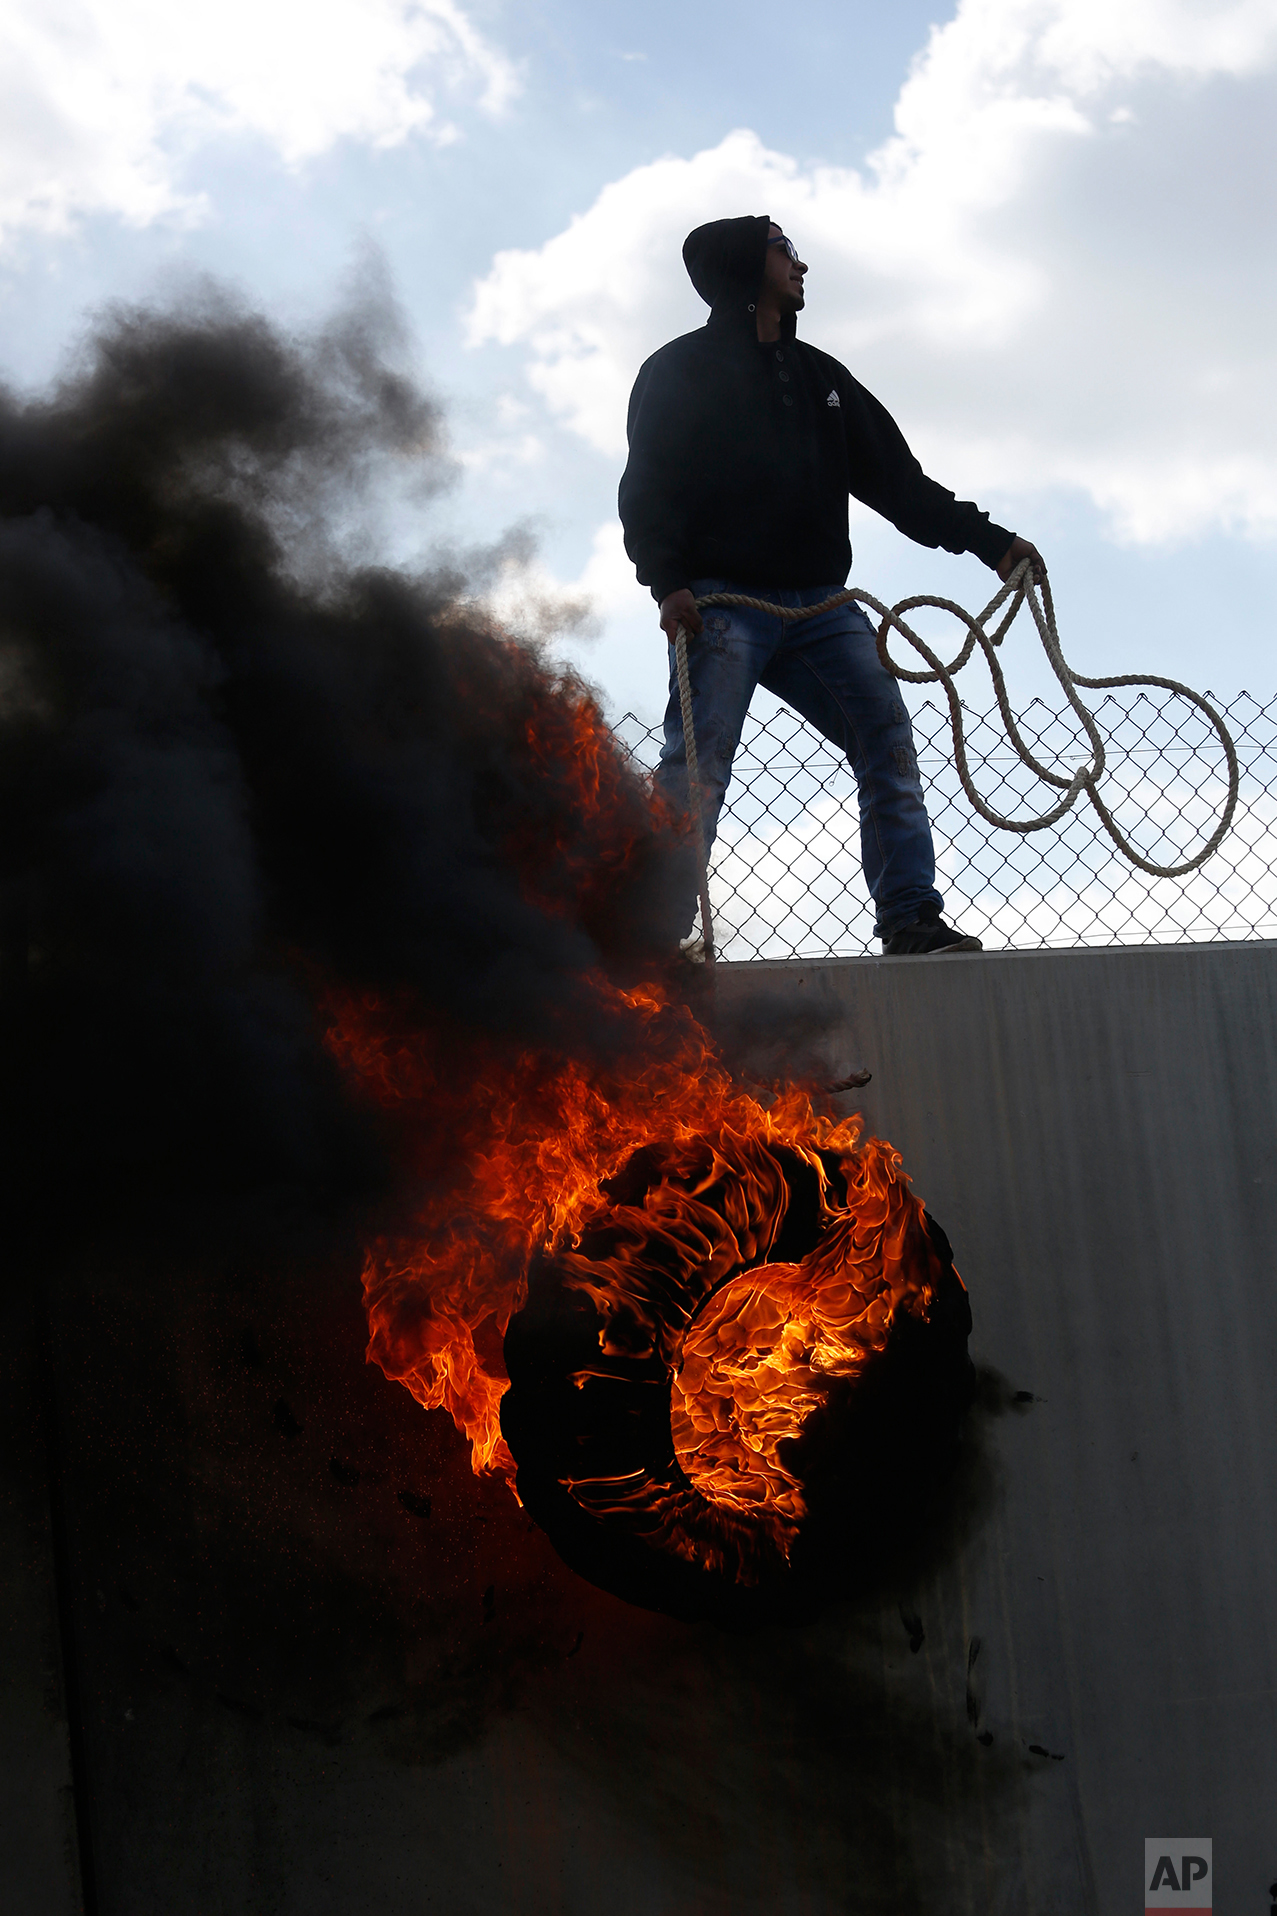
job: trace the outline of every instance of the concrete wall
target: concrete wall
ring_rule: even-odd
[[[54,1562],[54,1525],[50,1502],[49,1418],[39,1325],[26,1300],[18,1299],[12,1308],[0,1355],[0,1906],[7,1916],[77,1916],[81,1908],[76,1815]]]
[[[835,1007],[846,1050],[875,1074],[857,1100],[871,1129],[898,1145],[918,1191],[948,1230],[973,1299],[973,1354],[1035,1400],[1003,1420],[998,1439],[1000,1488],[990,1521],[920,1600],[982,1639],[983,1724],[1024,1756],[1035,1742],[1064,1760],[1039,1759],[1018,1842],[998,1859],[999,1884],[1020,1878],[1012,1908],[1134,1910],[1145,1835],[1210,1834],[1215,1844],[1217,1910],[1264,1911],[1277,1860],[1277,1334],[1277,949],[1216,945],[766,967],[788,992]],[[952,1646],[943,1648],[934,1677],[955,1687]],[[1070,1849],[1078,1864],[1076,1886],[1065,1890]],[[724,973],[727,993],[747,981]]]
[[[1145,1836],[1211,1836],[1221,1912],[1264,1916],[1277,1867],[1277,1406],[1276,950],[1249,945],[722,968],[724,999],[764,979],[832,1017],[831,1055],[875,1074],[856,1102],[903,1154],[918,1189],[950,1235],[973,1301],[975,1356],[986,1372],[968,1499],[929,1569],[805,1629],[734,1636],[633,1612],[572,1578],[500,1487],[475,1484],[452,1432],[363,1365],[355,1273],[274,1272],[257,1287],[85,1282],[54,1311],[66,1453],[70,1590],[83,1677],[95,1916],[410,1916],[488,1916],[830,1916],[843,1910],[897,1916],[1119,1916],[1138,1908]],[[49,1871],[48,1910],[66,1906],[65,1748],[54,1741],[40,1760]]]

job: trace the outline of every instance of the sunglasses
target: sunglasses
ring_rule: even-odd
[[[779,246],[784,248],[789,258],[795,263],[800,263],[800,257],[794,243],[786,236],[782,235],[768,240],[768,246]]]

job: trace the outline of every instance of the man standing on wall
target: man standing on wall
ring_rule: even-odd
[[[847,497],[852,493],[921,545],[975,554],[1005,579],[1025,555],[1042,564],[1036,548],[926,477],[888,412],[836,360],[795,338],[807,267],[779,226],[764,216],[717,220],[692,231],[682,249],[687,272],[711,311],[706,327],[667,344],[641,367],[628,407],[629,458],[618,496],[627,552],[655,598],[670,645],[670,695],[657,783],[681,811],[690,801],[673,643],[680,622],[692,636],[688,651],[706,843],[711,845],[750,698],[760,683],[796,710],[846,754],[858,782],[863,872],[876,910],[875,932],[891,956],[980,950],[980,941],[944,923],[911,728],[898,683],[880,662],[870,620],[853,602],[806,620],[790,621],[744,608],[713,608],[703,621],[694,599],[711,593],[742,592],[788,607],[817,604],[840,590],[851,567]],[[681,922],[689,929],[695,912],[696,876],[689,870]]]

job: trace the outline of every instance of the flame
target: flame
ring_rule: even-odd
[[[673,1555],[750,1580],[769,1556],[784,1558],[804,1514],[804,1491],[789,1449],[838,1380],[855,1380],[883,1347],[897,1311],[925,1314],[940,1274],[921,1208],[890,1145],[860,1138],[860,1120],[819,1114],[801,1089],[753,1093],[732,1080],[690,1009],[659,984],[625,989],[603,972],[571,972],[570,1016],[581,1028],[537,1050],[424,1014],[413,1000],[336,991],[326,997],[329,1045],[353,1084],[392,1116],[414,1201],[403,1228],[368,1247],[363,1274],[371,1360],[426,1407],[446,1410],[469,1442],[475,1470],[515,1476],[516,1462],[502,1433],[502,1402],[509,1388],[502,1339],[529,1297],[530,1273],[590,1318],[598,1353],[563,1378],[568,1409],[582,1408],[584,1427],[556,1452],[554,1484],[582,1512],[611,1520]],[[492,761],[472,797],[495,860],[517,880],[530,917],[576,951],[632,949],[648,880],[685,827],[635,775],[587,688],[494,635],[508,660],[512,725],[493,734],[489,699],[468,718],[491,743]],[[618,1443],[589,1434],[636,1382],[649,1403],[658,1384],[670,1409],[660,1456],[632,1459]],[[794,1228],[796,1185],[806,1190],[803,1232]]]
[[[509,1385],[499,1342],[526,1299],[533,1260],[597,1311],[599,1360],[572,1376],[580,1391],[607,1387],[640,1365],[669,1378],[673,1470],[589,1468],[558,1480],[583,1511],[619,1519],[659,1548],[750,1582],[766,1554],[785,1556],[805,1512],[802,1487],[784,1454],[835,1379],[854,1379],[883,1347],[896,1312],[926,1313],[939,1266],[898,1154],[885,1142],[860,1139],[860,1120],[820,1114],[800,1089],[756,1094],[733,1082],[693,1014],[657,985],[625,990],[594,974],[587,991],[632,1039],[609,1064],[538,1051],[508,1052],[497,1039],[422,1027],[404,1007],[366,996],[330,999],[329,1045],[355,1082],[397,1119],[421,1194],[410,1228],[369,1248],[363,1274],[372,1360],[427,1408],[444,1408],[470,1442],[474,1469],[514,1475],[515,1463],[500,1430],[500,1402]],[[814,1241],[795,1261],[770,1261],[791,1209],[785,1154],[815,1184]]]
[[[856,1379],[868,1360],[884,1347],[895,1312],[902,1304],[919,1316],[931,1301],[930,1260],[910,1238],[919,1208],[901,1180],[899,1156],[876,1139],[841,1159],[850,1188],[848,1208],[828,1211],[827,1225],[814,1252],[797,1263],[769,1264],[738,1274],[715,1292],[688,1330],[673,1382],[671,1420],[676,1457],[688,1480],[712,1503],[760,1519],[785,1549],[806,1511],[801,1485],[781,1461],[781,1446],[796,1439],[811,1412],[824,1402],[832,1378]]]

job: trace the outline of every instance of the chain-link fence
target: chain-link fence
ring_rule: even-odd
[[[1180,879],[1151,878],[1122,859],[1083,793],[1068,816],[1044,831],[1018,836],[989,826],[969,807],[954,768],[947,704],[911,700],[915,739],[936,846],[937,879],[947,919],[984,938],[987,949],[1277,938],[1277,698],[1263,702],[1244,692],[1227,705],[1215,702],[1236,742],[1242,778],[1234,823],[1219,850],[1203,867]],[[841,956],[880,951],[861,875],[856,784],[847,760],[794,713],[747,718],[714,850],[710,888],[718,952],[724,960]],[[1205,844],[1227,798],[1227,768],[1215,734],[1200,711],[1171,693],[1136,688],[1107,696],[1093,709],[1108,746],[1101,794],[1131,843],[1154,863],[1179,863]],[[993,809],[1014,819],[1045,811],[1059,796],[1024,768],[1006,737],[997,710],[975,712],[963,706],[968,758],[975,785]],[[1019,721],[1025,742],[1041,761],[1070,776],[1091,754],[1075,717],[1034,699]],[[629,713],[616,729],[634,759],[649,770],[656,762],[662,736]]]

